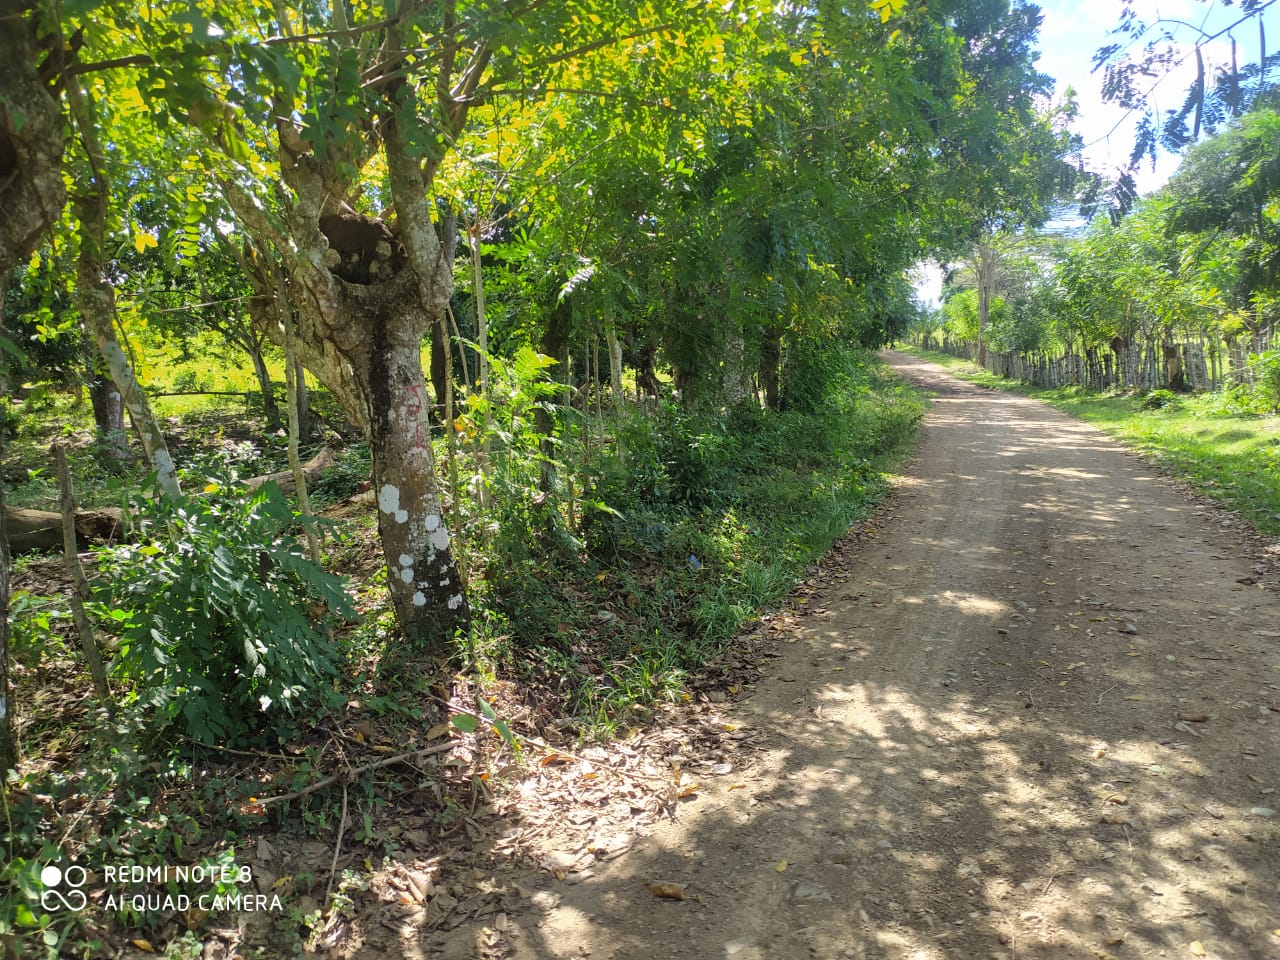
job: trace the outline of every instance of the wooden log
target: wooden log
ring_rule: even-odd
[[[329,447],[324,447],[313,458],[302,465],[302,472],[307,482],[312,482],[325,470],[338,464],[337,452]],[[274,482],[286,493],[294,493],[296,486],[293,471],[289,469],[249,479],[245,482],[250,489],[254,489],[268,482]]]
[[[63,547],[62,517],[60,513],[47,511],[5,506],[4,511],[6,532],[11,553],[17,554],[38,551],[53,551]],[[91,543],[107,541],[120,536],[124,526],[123,513],[118,507],[76,511],[75,525],[80,549],[86,549]],[[337,453],[331,448],[325,447],[302,467],[308,482],[315,479],[321,472],[337,464]],[[269,481],[276,482],[285,493],[291,493],[295,490],[292,471],[284,471],[252,478],[246,481],[248,488],[254,489]]]
[[[14,554],[36,551],[50,551],[60,549],[63,544],[62,518],[60,513],[5,506],[5,524],[10,550]],[[123,512],[116,507],[93,510],[78,510],[75,516],[75,527],[80,548],[86,548],[90,542],[108,540],[119,534],[123,527]]]

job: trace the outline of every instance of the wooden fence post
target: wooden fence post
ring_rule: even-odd
[[[97,697],[109,714],[115,713],[100,650],[84,606],[91,598],[91,589],[79,559],[76,527],[75,523],[76,507],[69,467],[64,447],[58,442],[51,447],[61,491],[61,507],[63,522],[65,563],[74,588],[70,598],[73,617],[82,650],[91,674]]]

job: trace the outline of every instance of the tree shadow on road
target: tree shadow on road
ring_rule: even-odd
[[[1280,636],[1274,598],[1246,591],[1229,578],[1238,562],[1188,505],[1100,433],[1024,398],[975,390],[948,380],[929,384],[937,394],[916,470],[888,507],[883,537],[850,549],[809,599],[795,629],[776,630],[779,656],[749,698],[724,708],[724,720],[762,734],[751,763],[706,781],[673,823],[660,824],[623,856],[557,875],[535,865],[526,870],[502,941],[520,958],[857,958],[1127,958],[1207,956],[1226,960],[1280,956],[1277,916],[1280,850],[1269,798],[1278,776],[1276,655],[1265,638]],[[439,956],[486,956],[473,928],[461,928]],[[649,889],[654,881],[682,885],[685,900],[659,900]]]

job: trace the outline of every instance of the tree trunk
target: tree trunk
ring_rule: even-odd
[[[222,246],[238,263],[255,293],[247,302],[248,321],[233,320],[228,326],[226,335],[242,346],[250,356],[262,396],[267,430],[273,433],[282,427],[281,411],[274,395],[274,387],[263,354],[263,346],[268,340],[282,341],[284,333],[279,327],[279,312],[276,301],[284,294],[279,288],[283,283],[270,259],[270,249],[255,249],[253,242],[238,244],[222,238]]]
[[[487,401],[489,397],[488,368],[488,332],[483,275],[482,255],[480,245],[480,226],[478,220],[468,226],[466,233],[470,258],[474,312],[478,352],[477,361],[477,383],[481,398],[485,401],[481,407],[481,453],[479,464],[481,473],[486,479],[490,472],[490,415]],[[483,483],[480,487],[481,503],[487,496],[487,488]]]
[[[388,572],[388,587],[402,633],[416,646],[440,649],[469,621],[469,607],[455,561],[437,484],[430,432],[431,401],[421,360],[421,343],[432,321],[431,307],[443,310],[448,296],[425,301],[418,272],[406,264],[376,284],[347,282],[309,258],[285,256],[287,302],[298,305],[296,345],[300,359],[329,387],[354,422],[362,426],[370,443],[373,485],[378,504],[381,541]],[[230,187],[228,193],[239,216],[255,233],[261,248],[281,246],[251,200]],[[284,339],[276,323],[266,333]],[[402,229],[416,229],[402,217]]]
[[[458,567],[459,580],[465,585],[467,576],[461,548],[462,524],[459,509],[461,498],[458,464],[457,433],[455,428],[454,383],[451,346],[447,325],[449,317],[447,312],[440,315],[437,322],[442,340],[449,348],[444,353],[446,365],[443,422],[451,500],[456,521],[453,531],[456,535],[456,543],[453,555]]]
[[[759,377],[763,388],[766,409],[777,411],[781,403],[780,382],[781,350],[781,331],[771,327],[766,329],[761,348]]]
[[[16,740],[13,735],[13,710],[8,676],[9,592],[9,562],[8,533],[5,522],[5,509],[3,501],[3,484],[0,484],[0,799],[7,803],[7,773],[17,766],[18,754]],[[4,332],[4,304],[8,286],[10,267],[0,268],[0,335]],[[6,441],[4,422],[0,419],[0,460],[5,452]],[[0,377],[0,398],[7,399],[9,386],[7,377]]]
[[[412,89],[392,87],[378,127],[395,211],[395,232],[388,223],[355,213],[345,201],[353,198],[350,170],[360,169],[365,141],[356,137],[317,156],[292,121],[291,93],[278,91],[277,128],[281,175],[289,189],[271,198],[273,209],[234,179],[220,181],[227,200],[263,256],[279,257],[290,302],[296,310],[298,356],[331,391],[352,420],[365,430],[372,457],[372,475],[389,590],[401,630],[412,646],[441,649],[469,623],[469,605],[456,562],[438,488],[430,431],[431,402],[421,359],[422,342],[448,304],[453,288],[452,265],[445,257],[431,218],[431,180],[439,163],[416,156],[398,125]],[[483,48],[458,95],[465,98],[483,74],[490,54]],[[461,100],[448,118],[451,130],[459,131],[467,113]],[[282,331],[269,328],[263,331],[280,343]]]
[[[61,444],[55,443],[51,450],[60,487],[64,561],[73,588],[69,600],[77,633],[98,699],[109,715],[114,713],[114,707],[99,646],[85,608],[91,599],[91,589],[79,558],[76,519],[77,510],[69,466],[65,451]]]
[[[92,331],[99,350],[121,395],[141,440],[145,455],[156,476],[159,487],[167,495],[178,496],[180,492],[175,467],[159,424],[114,332],[115,301],[113,289],[102,278],[103,265],[98,255],[92,251],[96,245],[83,236],[90,226],[82,221],[82,244],[77,276],[76,301],[82,316]]]
[[[1229,369],[1226,375],[1234,385],[1251,384],[1252,369],[1247,360],[1247,350],[1245,346],[1243,334],[1234,333],[1226,337]]]
[[[251,360],[262,397],[267,431],[273,433],[282,427],[281,411],[274,395],[274,387],[262,352],[263,338],[251,330],[245,331],[244,342]]]
[[[110,188],[105,169],[105,157],[97,139],[95,121],[76,80],[67,84],[67,92],[93,171],[93,187],[74,204],[80,225],[80,248],[77,263],[76,304],[84,321],[92,333],[112,379],[122,396],[160,489],[167,495],[176,496],[180,493],[175,468],[159,424],[115,334],[116,306],[113,287],[106,281],[105,232]]]
[[[978,299],[978,325],[977,364],[985,369],[987,358],[986,335],[990,317],[990,300],[995,268],[995,254],[993,249],[984,242],[978,244],[976,253],[977,259],[975,272],[976,276]]]
[[[306,380],[306,367],[302,361],[298,360],[295,364],[296,403],[297,429],[299,441],[302,445],[310,445],[315,441],[316,427],[317,422],[310,409],[309,392]]]
[[[620,422],[623,415],[625,404],[625,398],[623,382],[623,360],[622,347],[616,332],[615,324],[611,321],[607,321],[605,325],[605,333],[607,350],[609,357],[611,392],[616,415]]]
[[[288,315],[288,307],[282,304],[281,308],[285,325],[286,400],[289,422],[287,444],[287,455],[294,484],[299,512],[303,515],[309,556],[313,563],[320,565],[319,531],[312,519],[306,475],[300,455],[302,416],[300,396],[305,387],[305,374],[297,358],[294,341],[292,317]]]
[[[1165,340],[1162,345],[1165,374],[1165,383],[1167,388],[1176,392],[1186,392],[1188,388],[1186,379],[1181,350],[1177,344],[1171,340]]]
[[[452,345],[449,340],[446,323],[434,322],[429,332],[431,340],[431,376],[437,416],[443,420],[447,394],[451,388],[451,357]],[[456,254],[457,224],[457,212],[451,208],[442,219],[439,230],[440,255],[442,260],[452,267]]]
[[[117,469],[125,465],[129,459],[128,436],[125,429],[123,399],[117,387],[99,363],[95,363],[89,384],[89,392],[95,423],[99,448],[112,469]]]
[[[0,129],[0,275],[4,275],[32,252],[48,228],[60,215],[66,200],[61,161],[65,143],[65,121],[49,82],[40,78],[37,67],[46,54],[36,47],[36,20],[49,11],[30,0],[0,0]]]
[[[755,394],[754,379],[747,363],[747,355],[745,338],[739,330],[733,330],[725,334],[725,348],[722,369],[723,373],[721,387],[723,399],[729,407],[737,407],[749,401],[755,406],[759,405]]]
[[[442,420],[445,403],[445,395],[447,391],[446,352],[449,348],[447,338],[442,336],[439,324],[433,324],[429,334],[430,338],[430,363],[429,367],[432,392],[434,398],[433,417],[437,423]]]
[[[3,501],[3,486],[0,484],[0,784],[8,772],[16,767],[18,758],[17,743],[13,735],[14,717],[14,707],[10,692],[8,673],[9,652],[8,647],[9,624],[8,609],[10,591],[9,578],[10,559]]]
[[[562,300],[551,309],[541,341],[541,353],[559,360],[556,377],[565,387],[560,393],[561,406],[567,410],[571,393],[569,362],[569,342],[571,315],[569,304]],[[553,494],[557,488],[556,447],[553,440],[557,422],[546,404],[538,404],[534,411],[535,428],[540,437],[540,491],[545,494]]]
[[[451,639],[456,629],[464,627],[470,615],[458,568],[451,553],[451,540],[438,493],[430,438],[429,401],[417,343],[396,343],[384,335],[370,352],[367,382],[362,384],[369,413],[368,432],[373,465],[373,484],[379,508],[379,528],[389,573],[388,582],[401,627],[408,638],[438,646]]]
[[[379,510],[379,527],[388,576],[388,587],[401,631],[414,645],[439,649],[469,622],[469,607],[452,551],[437,484],[430,432],[431,402],[421,360],[421,343],[431,321],[414,271],[406,267],[380,283],[349,283],[304,261],[285,261],[289,303],[298,304],[296,349],[300,358],[331,390],[354,422],[363,427],[371,448],[373,485]],[[259,223],[252,202],[232,191],[234,205],[245,224]],[[275,322],[265,329],[269,335],[283,339],[283,329]],[[268,247],[269,228],[261,229],[260,250]]]
[[[636,375],[637,391],[656,401],[660,395],[660,382],[657,377],[655,366],[656,362],[656,349],[651,343],[640,349],[639,357],[636,368]]]
[[[0,330],[3,326],[3,297],[12,268],[29,256],[51,224],[60,216],[66,197],[62,171],[62,157],[65,144],[65,120],[49,83],[41,78],[37,68],[44,53],[36,48],[36,19],[48,12],[29,0],[0,0],[0,137]],[[9,556],[4,518],[3,489],[0,485],[0,796],[8,797],[3,783],[18,761],[17,743],[13,735],[14,711],[8,676],[8,646]],[[0,424],[0,454],[4,448],[3,428]]]

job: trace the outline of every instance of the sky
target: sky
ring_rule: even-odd
[[[1043,12],[1037,68],[1056,79],[1059,96],[1070,86],[1075,89],[1081,114],[1074,126],[1088,145],[1084,156],[1092,169],[1104,175],[1114,175],[1126,166],[1133,143],[1133,132],[1139,118],[1101,100],[1102,71],[1092,72],[1092,56],[1098,48],[1116,40],[1107,34],[1117,24],[1122,6],[1117,0],[1087,3],[1076,0],[1034,0]],[[1168,24],[1176,42],[1190,55],[1198,27],[1212,35],[1240,17],[1239,6],[1227,6],[1220,0],[1136,0],[1134,7],[1140,20],[1151,23],[1159,20],[1182,21],[1184,25]],[[1154,88],[1151,100],[1160,111],[1180,106],[1195,75],[1194,59],[1189,56],[1185,65]],[[1134,175],[1142,194],[1160,187],[1177,168],[1178,157],[1162,153],[1153,171],[1148,159]],[[1257,60],[1258,30],[1256,19],[1234,30],[1240,64]],[[1205,49],[1206,69],[1231,63],[1231,42],[1225,37],[1210,43]],[[1280,40],[1280,14],[1273,17],[1272,34]]]

